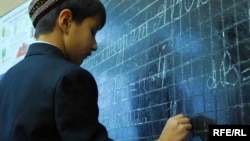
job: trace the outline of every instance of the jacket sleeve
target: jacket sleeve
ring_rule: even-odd
[[[97,102],[98,92],[96,83],[92,75],[88,71],[81,69],[77,69],[66,73],[60,80],[57,85],[54,99],[55,111],[55,118],[58,130],[61,136],[63,141],[109,141],[106,129],[103,125],[99,123],[98,118],[98,107]]]

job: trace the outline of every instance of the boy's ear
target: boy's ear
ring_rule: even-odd
[[[69,29],[72,19],[72,14],[71,10],[67,9],[65,9],[61,11],[58,17],[58,24],[60,28],[63,32],[68,33],[68,29]]]

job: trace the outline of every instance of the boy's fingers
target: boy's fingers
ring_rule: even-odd
[[[183,114],[177,114],[179,115],[175,115],[174,118],[179,119],[185,117]]]
[[[183,118],[179,119],[179,122],[185,124],[186,123],[190,123],[190,122],[189,118]]]
[[[179,124],[183,124],[184,128],[188,130],[189,130],[193,127],[192,126],[190,122],[190,119],[186,117],[182,114],[179,114],[173,117],[172,118],[176,119]]]
[[[192,125],[190,124],[184,124],[185,128],[188,130],[190,130],[192,127]]]

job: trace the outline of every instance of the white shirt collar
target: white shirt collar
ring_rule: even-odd
[[[48,44],[54,46],[55,46],[55,45],[45,41],[36,40],[38,41],[35,41],[31,44],[39,43],[43,43]]]

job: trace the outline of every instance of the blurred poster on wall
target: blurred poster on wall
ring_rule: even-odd
[[[7,14],[0,18],[0,75],[5,73],[7,70],[18,62],[24,57],[26,53],[30,43],[34,41],[33,35],[34,31],[34,29],[30,20],[28,13],[28,9],[29,1],[28,1],[18,7]]]

